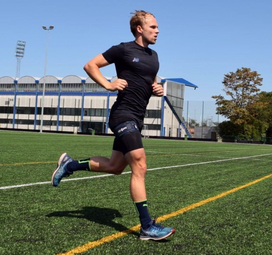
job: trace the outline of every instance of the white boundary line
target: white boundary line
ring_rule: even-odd
[[[233,158],[225,159],[210,161],[200,162],[196,163],[192,163],[181,165],[169,166],[154,168],[149,169],[146,171],[153,171],[165,169],[178,168],[192,166],[209,164],[216,163],[224,162],[228,161],[241,160],[266,156],[271,156],[272,154],[272,153],[268,153],[270,154],[265,154],[257,155],[242,157]],[[40,185],[49,184],[51,184],[51,181],[44,181],[46,182],[41,182],[31,183],[16,185],[8,186],[4,186],[0,187],[0,190],[4,190],[9,189],[24,187]],[[99,175],[86,177],[76,178],[71,178],[62,180],[62,182],[73,181],[91,179],[113,176],[113,174],[102,174],[104,175]],[[130,172],[124,172],[121,174],[130,174]]]

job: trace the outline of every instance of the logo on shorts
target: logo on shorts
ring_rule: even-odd
[[[122,127],[124,128],[121,128],[116,132],[120,133],[127,129],[127,127]]]

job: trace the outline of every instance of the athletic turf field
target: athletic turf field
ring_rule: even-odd
[[[17,255],[30,254],[36,255],[55,254],[122,254],[126,255],[137,254],[232,255],[265,255],[272,254],[271,242],[272,238],[272,146],[266,145],[240,144],[144,139],[148,166],[146,181],[150,214],[158,219],[162,225],[175,227],[176,231],[174,235],[164,241],[158,242],[137,240],[139,226],[138,217],[130,198],[129,189],[130,176],[128,168],[123,175],[115,176],[85,172],[78,172],[61,182],[59,187],[55,188],[50,185],[51,174],[61,153],[65,151],[74,158],[83,159],[93,155],[110,156],[113,137],[86,136],[74,135],[0,131],[0,254],[6,255],[11,254]]]

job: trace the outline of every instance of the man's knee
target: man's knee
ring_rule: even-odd
[[[123,170],[124,172],[125,167],[116,165],[110,165],[110,172],[115,175],[118,175],[122,174]]]
[[[139,169],[140,172],[144,174],[146,173],[147,169],[147,167],[146,162],[139,162],[137,165]]]
[[[137,176],[142,178],[146,178],[145,177],[147,170],[147,166],[145,161],[137,161],[139,162],[135,162],[132,166],[131,164],[132,173]]]
[[[145,174],[147,170],[146,157],[143,149],[142,148],[130,152],[125,155],[127,160],[128,161],[133,173],[134,173],[138,175],[145,175]]]
[[[112,173],[115,175],[119,175],[122,174],[123,170],[124,169],[117,168],[119,169],[113,169]]]

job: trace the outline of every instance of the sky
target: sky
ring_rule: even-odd
[[[87,76],[83,69],[84,64],[97,55],[102,53],[113,45],[134,40],[133,36],[130,31],[129,22],[133,10],[145,10],[154,14],[158,23],[160,33],[156,44],[149,46],[159,54],[160,69],[157,75],[166,78],[183,78],[198,86],[197,90],[187,87],[185,93],[185,100],[192,101],[214,101],[211,96],[221,94],[225,96],[222,82],[226,73],[234,72],[239,68],[246,67],[258,72],[263,79],[262,91],[271,91],[272,85],[272,0],[220,0],[194,0],[190,1],[176,0],[140,0],[136,1],[122,0],[102,0],[98,1],[90,0],[49,0],[45,1],[37,0],[0,0],[0,77],[7,76],[16,77],[17,60],[15,56],[15,49],[18,40],[26,41],[25,53],[20,66],[20,76],[44,77],[47,35],[48,37],[48,46],[46,74],[58,77],[64,77],[68,75]],[[114,66],[110,65],[101,70],[103,75],[109,77],[116,75]],[[42,25],[48,27],[54,25],[54,29],[48,32],[42,29]]]

